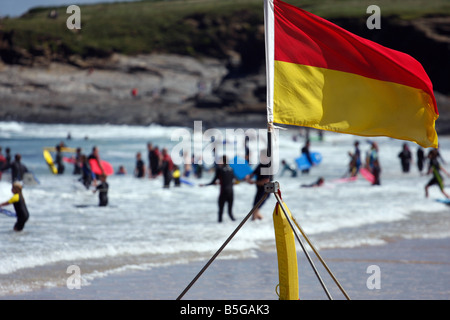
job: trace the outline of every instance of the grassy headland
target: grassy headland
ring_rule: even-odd
[[[86,5],[81,5],[81,30],[74,32],[66,28],[66,21],[69,16],[66,12],[66,7],[57,7],[35,8],[18,18],[7,18],[0,20],[0,33],[9,33],[13,31],[12,41],[14,45],[36,54],[43,51],[51,54],[64,55],[77,54],[83,56],[95,55],[100,56],[116,52],[127,54],[158,52],[166,52],[193,55],[207,55],[222,57],[231,43],[249,41],[263,23],[263,0],[181,0],[175,1],[151,0],[147,1]],[[405,20],[430,15],[450,15],[450,2],[446,0],[322,0],[286,0],[290,3],[326,18],[349,18],[356,17],[365,19],[369,16],[365,11],[370,4],[377,4],[381,9],[382,17],[395,15]],[[55,19],[49,19],[48,14],[51,9],[56,9],[59,16]]]

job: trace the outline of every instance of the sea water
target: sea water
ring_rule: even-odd
[[[220,225],[217,221],[218,186],[199,187],[213,178],[213,172],[206,170],[202,178],[187,177],[195,186],[184,184],[178,187],[163,188],[162,178],[150,179],[138,179],[133,176],[136,152],[141,152],[148,166],[146,142],[172,150],[179,142],[172,137],[176,127],[99,125],[52,125],[0,122],[0,147],[10,147],[12,155],[20,152],[23,162],[39,181],[37,186],[25,186],[23,192],[31,216],[22,232],[16,233],[12,229],[16,219],[0,215],[0,295],[31,291],[41,288],[67,285],[69,266],[78,266],[84,286],[94,279],[127,270],[143,270],[160,266],[208,260],[220,247],[253,207],[255,186],[244,182],[235,185],[233,210],[236,221],[230,221],[225,207],[224,220]],[[372,139],[326,132],[323,141],[316,140],[316,133],[312,132],[311,150],[322,153],[323,161],[307,174],[299,174],[292,178],[289,172],[275,174],[274,180],[280,183],[282,197],[297,221],[318,249],[382,244],[400,238],[450,238],[449,207],[434,200],[443,197],[436,186],[431,188],[429,199],[425,198],[424,187],[431,177],[420,174],[415,164],[417,145],[408,143],[414,157],[410,173],[402,173],[398,156],[404,142],[382,137]],[[127,175],[109,175],[109,206],[98,208],[98,195],[82,187],[69,162],[63,175],[52,175],[42,155],[43,147],[53,147],[62,141],[69,147],[81,147],[84,154],[89,154],[93,145],[99,148],[101,158],[111,163],[116,170],[121,164],[128,170]],[[253,258],[260,251],[275,251],[273,224],[271,217],[276,200],[272,194],[261,209],[263,220],[247,221],[221,254],[219,259]],[[359,140],[362,156],[370,147],[369,140],[378,142],[382,170],[380,186],[373,186],[361,176],[354,182],[341,183],[338,179],[348,172],[349,154],[355,140]],[[305,139],[298,136],[298,130],[279,130],[277,153],[280,161],[284,159],[293,166]],[[10,183],[6,174],[0,183],[0,201],[4,202],[12,196]],[[444,160],[450,161],[450,138],[440,137],[440,151]],[[301,184],[310,184],[319,178],[325,178],[325,185],[319,188],[301,188]]]

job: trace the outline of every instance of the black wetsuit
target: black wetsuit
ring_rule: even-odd
[[[256,181],[262,181],[267,179],[272,180],[272,176],[270,175],[263,175],[261,171],[261,169],[266,168],[266,169],[270,168],[270,163],[268,164],[262,164],[260,163],[253,172],[254,173],[251,174],[256,176]],[[256,184],[257,190],[257,192],[254,199],[254,205],[256,205],[264,195],[265,193],[264,185],[260,185]],[[268,197],[263,201],[260,206],[261,207],[263,203],[267,200]]]
[[[55,159],[55,162],[57,166],[57,173],[59,174],[63,174],[65,169],[65,167],[63,161],[63,156],[61,152],[57,152]]]
[[[136,177],[139,178],[145,177],[144,176],[144,169],[145,165],[143,161],[144,160],[137,160],[136,163]]]
[[[308,147],[306,146],[301,149],[302,156],[304,153],[307,159],[311,166],[312,164],[313,166],[313,160],[312,160],[310,152]],[[308,169],[304,169],[303,168],[302,173],[305,174],[309,173],[309,168]]]
[[[412,159],[411,152],[408,150],[402,150],[402,152],[400,152],[398,156],[401,160],[402,171],[405,173],[409,172],[410,168],[410,163]]]
[[[97,191],[99,191],[99,206],[107,206],[108,202],[108,194],[107,196],[109,186],[107,182],[101,182],[96,188]]]
[[[29,213],[26,206],[25,201],[21,193],[18,193],[18,201],[16,201],[12,200],[16,197],[13,197],[10,201],[13,205],[16,213],[17,219],[17,221],[15,225],[14,224],[14,229],[15,231],[19,231],[23,230],[25,224],[29,217]]]
[[[90,168],[88,161],[85,161],[82,166],[82,177],[79,179],[86,188],[87,189],[89,189],[93,179],[93,174]]]
[[[80,166],[81,158],[80,160],[81,156],[82,155],[78,154],[75,157],[75,161],[73,173],[74,175],[78,175],[82,173],[81,164]]]
[[[170,157],[168,155],[164,157],[161,164],[161,171],[163,175],[164,180],[164,184],[163,187],[165,188],[169,188],[172,177],[173,163]]]
[[[235,180],[233,169],[229,165],[225,164],[224,165],[220,165],[216,167],[215,175],[211,183],[206,185],[211,185],[215,183],[218,178],[220,182],[220,192],[218,202],[219,207],[218,218],[218,222],[222,222],[223,211],[225,203],[228,203],[228,213],[231,220],[235,220],[232,213],[232,208],[234,196],[233,194],[233,190],[234,178]]]
[[[28,172],[28,170],[25,165],[24,166],[21,162],[15,161],[11,163],[3,168],[3,170],[5,170],[11,168],[12,183],[13,182],[18,181],[22,181],[24,173]]]
[[[149,156],[149,160],[151,172],[152,175],[155,176],[158,174],[159,166],[159,156],[160,158],[159,151],[154,149],[152,151],[151,149]]]

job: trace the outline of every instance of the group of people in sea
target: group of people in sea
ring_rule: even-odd
[[[343,177],[355,177],[360,173],[362,168],[368,172],[373,176],[372,185],[381,185],[381,167],[379,153],[379,145],[374,141],[369,141],[370,147],[366,153],[363,161],[359,141],[354,141],[354,150],[348,153],[350,160],[348,166],[348,171]],[[428,197],[429,193],[429,188],[434,185],[437,185],[442,193],[446,198],[450,198],[450,196],[445,190],[442,173],[450,177],[450,175],[441,164],[440,162],[446,163],[440,154],[439,149],[430,149],[426,156],[423,148],[418,146],[416,154],[416,163],[419,173],[432,176],[425,186],[425,196]],[[406,174],[410,172],[411,166],[413,162],[413,155],[409,147],[407,142],[403,143],[402,148],[398,155],[400,162],[402,172]],[[310,154],[310,136],[308,130],[307,132],[304,145],[300,149],[301,155],[305,155],[312,167],[315,165]],[[297,169],[289,164],[284,160],[282,160],[282,170],[280,176],[282,176],[286,171],[290,172],[292,177],[297,177]],[[325,181],[323,177],[319,177],[316,181],[310,184],[302,184],[301,187],[318,187],[323,186]],[[299,136],[303,138],[303,134],[293,136],[293,140],[297,141]],[[423,171],[428,160],[428,169],[424,174]],[[309,173],[309,169],[305,169],[301,171],[304,174]],[[318,141],[323,141],[323,135],[320,135]]]
[[[416,163],[418,171],[422,176],[427,159],[428,161],[428,168],[424,175],[432,175],[432,176],[425,186],[425,197],[429,197],[429,188],[434,185],[438,186],[441,192],[446,198],[450,198],[450,196],[445,190],[442,173],[450,177],[450,175],[441,164],[440,161],[445,162],[440,153],[439,149],[431,148],[425,158],[425,150],[422,147],[418,146],[416,154]],[[372,185],[381,185],[380,179],[381,167],[379,157],[379,152],[378,143],[369,140],[371,146],[369,151],[367,151],[365,161],[364,167],[373,175],[374,179]],[[349,153],[350,158],[349,167],[349,176],[354,177],[359,173],[363,163],[361,159],[361,152],[359,148],[359,141],[354,141],[354,151]],[[413,155],[406,141],[402,146],[402,148],[398,155],[400,162],[402,172],[406,174],[410,172],[411,165],[413,162]]]
[[[152,179],[162,176],[164,188],[169,188],[171,181],[174,181],[175,186],[179,186],[182,176],[180,168],[173,163],[167,148],[161,150],[149,142],[147,146],[148,156],[148,166],[147,168],[140,152],[136,153],[136,163],[133,174],[137,178],[143,178],[147,177]],[[21,155],[16,153],[12,161],[10,148],[6,149],[5,157],[0,146],[0,179],[3,172],[7,170],[11,172],[12,189],[13,196],[7,201],[0,203],[0,207],[13,204],[18,219],[14,227],[14,231],[22,231],[29,217],[29,213],[22,192],[24,174],[28,172],[27,168],[21,161]],[[87,156],[81,152],[81,148],[77,148],[71,161],[74,167],[73,174],[80,175],[79,181],[88,189],[94,186],[93,192],[99,192],[99,206],[108,206],[108,190],[107,173],[94,173],[91,169],[90,160],[94,159],[102,169],[98,148],[93,146],[91,153]],[[220,188],[218,200],[218,222],[222,222],[225,203],[228,207],[228,215],[231,220],[235,220],[232,209],[234,200],[233,187],[238,182],[226,156],[223,156],[221,163],[216,163],[214,167],[214,175],[210,183],[198,185],[201,187],[219,184]],[[372,140],[364,162],[362,160],[359,142],[355,141],[353,151],[348,153],[350,157],[348,176],[355,177],[364,168],[374,176],[373,185],[380,185],[380,177],[381,169],[378,144]],[[430,149],[426,158],[423,148],[419,147],[417,151],[417,167],[421,175],[428,159],[428,169],[425,174],[432,176],[425,186],[425,196],[428,197],[430,186],[437,185],[444,196],[450,199],[450,195],[445,190],[442,173],[450,175],[440,163],[444,161],[441,156],[438,149]],[[265,201],[259,202],[265,195],[264,185],[272,180],[272,175],[263,174],[263,169],[271,166],[267,161],[261,161],[251,174],[247,175],[243,181],[256,185],[256,192],[253,202],[253,206],[259,205],[253,213],[252,220],[262,219],[259,209]],[[398,155],[403,173],[409,173],[413,157],[408,145],[404,143],[402,149]],[[203,167],[195,162],[186,161],[183,176],[188,178],[191,173],[198,178],[202,178]],[[56,152],[55,163],[57,170],[57,174],[63,174],[65,170],[63,154],[64,145],[60,144],[55,147]],[[280,176],[286,171],[291,172],[291,177],[296,177],[297,169],[288,165],[286,161],[282,159],[282,169]],[[316,182],[300,186],[305,187],[321,187],[324,183],[324,177],[319,177]],[[310,144],[309,139],[301,149],[301,154],[308,155]],[[115,174],[127,174],[125,169],[122,165]],[[266,150],[262,150],[260,157],[266,156]],[[307,174],[309,170],[304,170],[301,174]]]
[[[134,176],[138,178],[144,178],[148,176],[148,178],[153,179],[161,175],[163,178],[163,188],[169,188],[172,181],[174,181],[175,186],[180,186],[181,180],[181,174],[180,167],[174,163],[167,148],[165,147],[160,150],[158,146],[154,146],[151,142],[147,143],[148,163],[148,168],[145,164],[141,152],[136,152],[136,162],[134,170]],[[194,165],[194,173],[197,177],[201,177],[202,173],[202,167],[199,165]],[[191,168],[190,164],[185,164],[184,176],[188,177],[191,173]],[[122,165],[117,172],[117,174],[125,174],[126,172]]]
[[[107,175],[102,166],[102,162],[100,160],[99,151],[97,146],[93,146],[91,152],[88,156],[82,153],[82,149],[80,147],[76,148],[75,155],[70,159],[66,161],[72,162],[74,167],[73,172],[74,175],[80,175],[79,181],[88,189],[92,186],[94,186],[94,193],[99,192],[99,206],[107,206],[108,202],[108,192],[109,186],[107,180]],[[64,174],[65,170],[63,151],[65,147],[64,143],[62,142],[55,147],[56,152],[54,164],[56,165],[58,175]],[[96,173],[92,170],[90,160],[95,160],[101,171]]]
[[[149,142],[147,145],[148,157],[148,177],[152,179],[162,175],[164,188],[169,188],[172,179],[176,186],[180,186],[181,177],[189,178],[192,173],[196,178],[201,178],[205,168],[192,157],[185,162],[183,175],[179,166],[174,164],[166,147],[160,152],[158,147]],[[226,155],[222,155],[222,161],[217,161],[213,167],[214,171],[214,175],[210,183],[198,185],[202,187],[219,184],[220,188],[218,200],[218,222],[222,222],[225,204],[227,204],[228,214],[231,220],[235,220],[232,210],[234,197],[233,186],[238,183],[233,170],[230,166]],[[257,190],[254,200],[254,206],[258,203],[264,195],[264,184],[271,181],[272,177],[264,174],[261,169],[268,166],[269,164],[260,163],[251,174],[244,178],[246,182],[256,185]],[[139,151],[136,155],[136,163],[134,173],[135,177],[142,178],[146,177],[146,166]],[[263,219],[257,207],[252,216],[252,220]],[[246,159],[248,159],[248,149],[246,149]],[[264,151],[260,154],[264,155]],[[260,205],[266,201],[262,201]]]

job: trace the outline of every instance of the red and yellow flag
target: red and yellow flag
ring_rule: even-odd
[[[368,40],[355,35],[328,21],[298,8],[278,0],[265,0],[266,48],[268,100],[268,122],[273,123],[311,127],[319,129],[364,136],[386,136],[398,139],[413,141],[424,147],[437,147],[438,139],[435,129],[435,120],[439,117],[431,81],[420,63],[407,54],[387,48]]]

